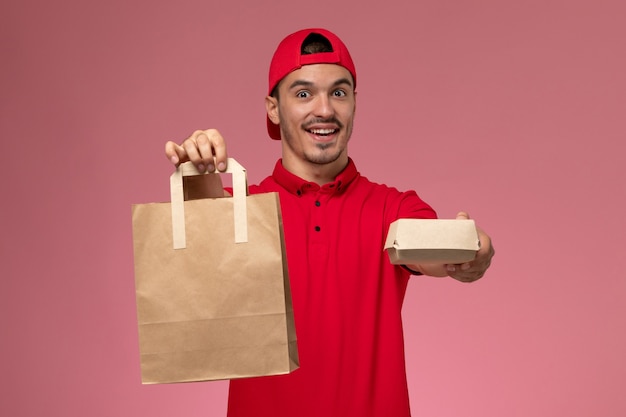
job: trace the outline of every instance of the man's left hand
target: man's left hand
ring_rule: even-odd
[[[491,260],[495,253],[490,237],[481,229],[477,226],[477,231],[479,239],[480,248],[477,252],[475,259],[467,263],[452,265],[445,265],[449,276],[461,282],[473,282],[483,277],[483,276],[491,264]],[[470,219],[469,215],[465,212],[459,212],[456,217],[458,219]]]

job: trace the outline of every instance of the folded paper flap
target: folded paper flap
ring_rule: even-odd
[[[142,384],[173,383],[180,383],[211,380],[221,380],[287,374],[299,368],[299,359],[288,357],[284,353],[289,347],[283,343],[277,345],[232,347],[225,349],[206,349],[195,351],[190,351],[150,354],[141,354]],[[206,377],[208,372],[211,377]]]
[[[385,245],[385,249],[393,247],[399,249],[444,249],[479,250],[479,242],[474,221],[470,219],[400,219],[391,224]]]
[[[205,175],[212,175],[214,174],[199,172],[194,164],[190,162],[185,162],[177,167],[176,171],[171,175],[170,180],[171,203],[172,219],[173,245],[174,249],[184,249],[186,246],[186,240],[184,208],[184,200],[183,183],[182,179],[184,176]],[[234,220],[235,240],[236,243],[243,243],[248,242],[246,198],[248,194],[247,179],[246,169],[233,158],[228,158],[227,169],[220,173],[231,173],[233,177]]]

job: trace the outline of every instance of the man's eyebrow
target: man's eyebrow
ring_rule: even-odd
[[[289,89],[292,89],[296,87],[310,87],[314,85],[314,83],[310,81],[304,80],[296,80],[291,84],[289,85]],[[347,84],[348,86],[352,86],[352,81],[348,78],[340,78],[335,81],[332,85],[334,87],[344,84]]]
[[[352,87],[352,82],[350,79],[346,78],[341,78],[334,82],[333,86],[337,86],[342,84],[346,84],[351,87]]]
[[[290,83],[289,89],[294,89],[292,88],[304,86],[305,87],[309,87],[313,85],[313,82],[308,81],[304,80],[295,80],[291,85]]]

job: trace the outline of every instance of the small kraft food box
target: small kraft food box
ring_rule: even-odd
[[[468,262],[474,259],[479,248],[479,239],[474,220],[468,219],[398,219],[390,225],[384,248],[388,253],[391,263],[398,265],[428,263],[458,264]]]

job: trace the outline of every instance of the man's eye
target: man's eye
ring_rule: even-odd
[[[296,96],[299,98],[307,98],[311,96],[310,92],[306,91],[300,91],[296,93]]]
[[[333,93],[334,96],[337,97],[344,97],[346,96],[346,92],[343,90],[335,90]]]

